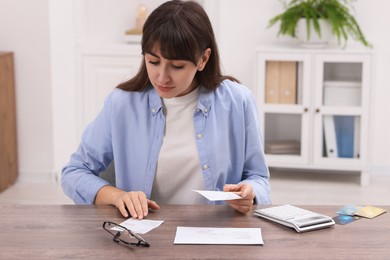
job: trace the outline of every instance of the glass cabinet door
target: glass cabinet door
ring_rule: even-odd
[[[323,65],[322,97],[322,105],[327,106],[356,107],[360,107],[362,103],[361,101],[362,93],[362,74],[363,64],[360,62],[324,62]]]
[[[298,114],[269,113],[266,113],[264,119],[265,130],[264,131],[265,148],[265,153],[271,155],[284,155],[299,156],[301,155],[302,129],[302,115]]]
[[[264,144],[265,153],[267,157],[267,162],[272,166],[273,163],[280,165],[280,163],[299,163],[306,164],[308,161],[308,141],[309,135],[308,131],[309,127],[308,109],[310,92],[309,88],[309,74],[307,71],[310,65],[310,57],[305,55],[276,55],[269,54],[259,55],[259,72],[260,70],[259,83],[261,93],[258,93],[260,114],[263,126]]]
[[[367,94],[366,73],[367,61],[364,56],[354,56],[352,57],[340,55],[335,56],[329,55],[317,55],[316,60],[315,101],[315,108],[316,112],[315,119],[315,160],[318,162],[334,161],[340,164],[345,163],[349,165],[354,161],[358,164],[362,155],[361,147],[362,137],[366,130],[362,128],[363,122],[367,117],[364,107],[367,102],[366,98]]]

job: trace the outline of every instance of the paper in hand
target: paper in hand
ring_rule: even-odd
[[[230,200],[241,199],[241,197],[235,193],[233,192],[214,191],[202,190],[195,190],[193,191],[197,192],[202,195],[209,200],[212,201]]]

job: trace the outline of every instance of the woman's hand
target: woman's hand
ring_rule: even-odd
[[[141,191],[136,191],[126,192],[117,188],[110,186],[103,186],[98,192],[95,200],[95,204],[99,205],[113,205],[118,208],[121,213],[124,217],[129,217],[129,213],[132,218],[142,219],[148,215],[149,208],[156,210],[160,208],[158,204],[154,201],[147,199],[145,193]]]
[[[255,194],[251,185],[247,183],[243,183],[241,184],[228,184],[224,185],[224,191],[227,192],[234,192],[238,195],[242,197],[241,199],[231,200],[226,201],[229,205],[238,211],[242,213],[246,213],[250,211],[252,209],[255,196]]]

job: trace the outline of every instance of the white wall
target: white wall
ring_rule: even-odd
[[[390,9],[390,2],[378,0],[360,0],[356,6],[356,10],[360,22],[369,39],[373,43],[376,55],[376,61],[374,66],[375,91],[373,94],[374,105],[373,122],[373,137],[374,141],[373,146],[373,162],[374,172],[388,174],[390,174],[390,157],[389,153],[390,141],[390,120],[388,114],[390,106],[389,99],[390,101],[390,76],[389,72],[390,64],[390,51],[389,47],[390,41],[390,31],[388,27],[390,24],[390,17],[388,13]]]
[[[50,36],[51,80],[51,95],[53,136],[52,137],[53,169],[53,175],[58,177],[60,170],[68,160],[70,155],[76,148],[80,138],[76,130],[77,129],[75,119],[77,115],[76,96],[77,91],[75,81],[75,43],[74,14],[75,7],[73,1],[55,0],[49,0],[49,14]]]
[[[0,0],[0,49],[15,52],[19,165],[21,179],[40,180],[54,176],[68,159],[70,154],[75,148],[80,137],[77,133],[75,118],[77,118],[76,93],[77,72],[80,68],[75,66],[81,36],[76,33],[86,29],[74,28],[75,8],[82,0]],[[224,71],[237,77],[250,88],[254,86],[254,49],[261,43],[273,41],[292,41],[286,37],[276,37],[277,27],[267,29],[268,20],[282,10],[280,2],[276,0],[203,0],[206,6],[213,10],[211,19],[215,25]],[[387,13],[390,7],[390,2],[378,0],[359,0],[355,4],[358,21],[369,40],[374,44],[377,58],[375,64],[374,77],[376,81],[376,89],[374,93],[373,150],[372,151],[374,171],[390,174],[390,162],[387,149],[390,145],[390,124],[387,113],[390,96],[390,89],[387,85],[390,79],[390,75],[387,71],[390,66],[390,52],[388,48],[390,41],[389,30],[383,29],[390,24],[390,17]],[[122,21],[132,21],[133,10],[127,0],[116,0],[114,5],[112,0],[99,0],[101,4],[110,6],[109,11],[116,12],[123,16],[129,14],[129,18],[123,17],[117,22],[122,28],[127,27]],[[137,0],[136,2],[146,2],[152,5],[163,0]],[[113,7],[128,8],[127,11],[113,11]],[[115,36],[109,35],[101,35],[102,41]],[[93,5],[97,0],[83,0]],[[107,29],[103,23],[95,28]],[[88,37],[87,40],[100,41],[95,37]]]
[[[15,62],[17,120],[17,127],[19,170],[20,178],[40,179],[51,175],[53,168],[52,130],[51,87],[50,48],[50,41],[48,17],[48,0],[42,0],[26,1],[24,0],[0,0],[0,50],[14,52]]]

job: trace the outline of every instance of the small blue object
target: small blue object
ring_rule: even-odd
[[[363,206],[348,205],[344,205],[346,206],[341,207],[336,213],[340,215],[343,215],[354,216],[354,215],[357,211],[363,207]]]
[[[342,225],[344,225],[359,219],[359,217],[353,216],[344,215],[340,215],[338,216],[333,218],[336,223]]]
[[[334,123],[335,127],[338,157],[345,158],[353,158],[354,156],[354,142],[355,136],[354,138],[355,126],[355,117],[353,116],[334,116]]]

